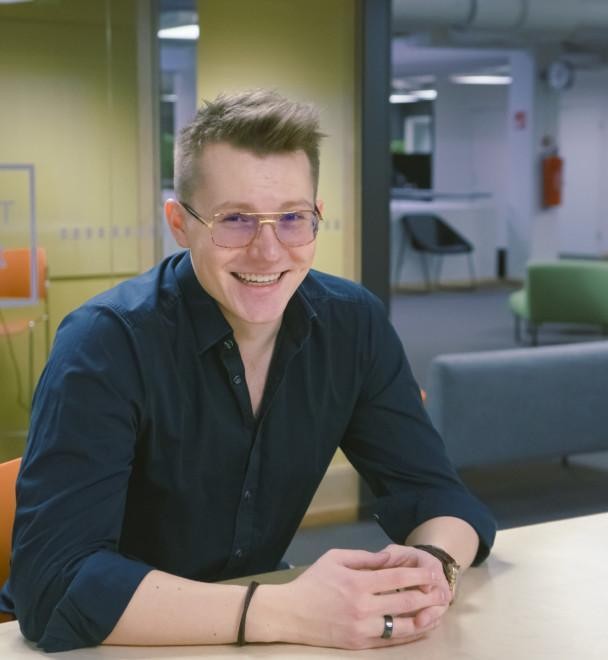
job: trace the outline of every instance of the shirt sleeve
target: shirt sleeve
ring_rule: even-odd
[[[477,531],[480,542],[475,565],[486,559],[494,540],[497,525],[488,508],[469,492],[450,463],[443,442],[424,409],[419,389],[413,377],[400,340],[388,319],[381,303],[374,299],[369,308],[369,326],[366,346],[360,347],[368,364],[364,381],[354,412],[342,444],[343,451],[368,484],[377,498],[374,516],[390,538],[397,543],[403,543],[412,530],[425,521],[438,516],[452,516],[465,520]]]
[[[127,323],[110,308],[89,305],[70,315],[59,329],[49,361],[43,373],[34,398],[29,438],[17,484],[17,501],[9,591],[23,635],[47,651],[62,651],[101,643],[113,629],[140,582],[151,568],[138,560],[121,555],[118,550],[137,431],[142,412],[143,380],[138,368],[137,347]]]

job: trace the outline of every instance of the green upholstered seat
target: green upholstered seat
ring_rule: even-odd
[[[538,327],[545,322],[598,324],[604,329],[608,328],[608,262],[589,260],[561,260],[552,262],[529,263],[524,288],[512,294],[508,300],[516,322],[516,337],[519,341],[519,324],[522,318],[527,322],[532,336],[532,342],[536,343]]]

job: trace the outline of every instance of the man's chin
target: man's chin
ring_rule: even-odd
[[[231,324],[236,323],[243,323],[260,326],[280,323],[288,301],[281,303],[272,303],[270,300],[265,303],[258,302],[258,303],[248,301],[248,304],[243,304],[243,301],[238,301],[237,303],[229,306],[222,305],[223,314]]]
[[[257,310],[247,313],[240,314],[239,317],[244,322],[254,325],[268,325],[280,322],[284,314],[285,306],[279,309],[267,310]]]

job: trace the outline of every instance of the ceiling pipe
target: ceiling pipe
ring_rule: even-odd
[[[497,31],[511,31],[516,30],[545,32],[570,33],[582,28],[608,28],[608,3],[603,0],[393,0],[393,23],[396,31],[406,31],[413,28],[428,27],[437,27]]]

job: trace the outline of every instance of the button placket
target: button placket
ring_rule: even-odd
[[[259,473],[260,450],[253,447],[250,457],[250,462],[246,473],[244,477],[239,506],[235,522],[234,534],[230,560],[230,564],[241,566],[248,561],[253,551],[254,535],[254,505]]]
[[[249,428],[253,423],[253,419],[250,410],[248,390],[244,386],[246,383],[244,372],[244,366],[241,359],[237,344],[234,339],[230,337],[226,337],[218,345],[218,355],[225,369],[229,385],[237,401],[245,423]]]

